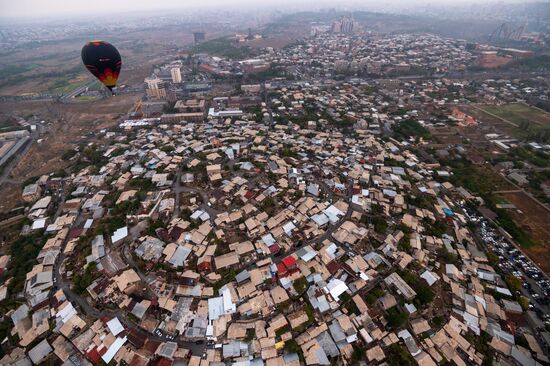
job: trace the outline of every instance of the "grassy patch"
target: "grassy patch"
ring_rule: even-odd
[[[52,92],[55,94],[67,94],[75,90],[81,86],[83,84],[79,83],[70,83],[67,77],[63,77],[56,79],[51,88]]]
[[[516,103],[511,103],[498,106],[493,105],[483,106],[482,110],[486,112],[497,116],[515,124],[518,126],[514,130],[513,136],[520,139],[534,140],[540,142],[546,142],[550,141],[550,115],[525,105]]]
[[[526,122],[530,123],[533,122],[550,128],[550,116],[545,115],[543,112],[523,104],[515,103],[509,103],[511,104],[497,105],[491,105],[483,106],[483,110],[498,116],[509,121],[519,125]]]
[[[529,163],[539,167],[546,167],[550,166],[550,159],[548,155],[541,151],[535,151],[529,148],[521,147],[510,149],[509,153],[513,158],[518,159],[529,162]]]
[[[94,96],[79,96],[74,98],[74,100],[78,102],[88,102],[97,100],[98,98]]]
[[[234,45],[232,41],[228,38],[223,37],[210,40],[200,44],[193,47],[191,51],[194,53],[206,53],[230,58],[235,59],[239,59],[251,57],[255,55],[255,53],[250,47],[246,46],[242,46],[238,47]]]

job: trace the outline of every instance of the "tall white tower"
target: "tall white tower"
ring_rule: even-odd
[[[173,84],[174,83],[181,83],[182,81],[181,72],[179,67],[175,67],[171,69],[171,75]]]

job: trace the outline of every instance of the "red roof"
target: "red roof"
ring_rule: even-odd
[[[102,322],[106,324],[108,322],[113,319],[112,317],[108,316],[102,316],[100,319]]]
[[[269,245],[269,249],[272,255],[273,254],[274,254],[279,252],[281,248],[280,247],[278,244],[274,244],[270,246]]]
[[[92,363],[97,364],[101,361],[101,356],[97,350],[97,347],[96,347],[87,353],[87,357]]]
[[[293,267],[297,264],[297,260],[293,257],[292,256],[288,256],[284,258],[283,258],[282,262],[288,270],[289,269]]]
[[[70,229],[67,238],[67,240],[70,240],[76,238],[80,236],[84,230],[83,228],[72,228],[74,229]]]
[[[172,361],[166,358],[162,358],[154,364],[156,365],[154,366],[170,366],[172,365]]]
[[[284,264],[282,263],[277,263],[277,267],[278,273],[279,276],[284,275],[287,271],[287,270]]]
[[[251,191],[247,191],[246,195],[245,193],[245,198],[250,199],[253,197],[254,197],[255,193],[256,192]]]
[[[333,274],[337,272],[337,271],[340,267],[340,263],[339,263],[335,261],[332,261],[328,263],[326,267],[331,274]]]
[[[211,262],[209,261],[203,261],[197,265],[199,271],[207,271],[211,269]]]

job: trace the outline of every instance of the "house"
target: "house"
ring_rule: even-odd
[[[239,257],[236,252],[231,252],[215,257],[214,258],[214,262],[217,269],[220,269],[233,266],[238,264],[240,261]]]
[[[31,202],[36,201],[39,197],[40,199],[41,190],[40,186],[36,183],[32,184],[30,184],[24,187],[22,194],[22,199],[26,202]]]
[[[111,243],[114,245],[116,245],[122,242],[128,235],[128,227],[125,226],[115,230],[115,231],[111,237]]]
[[[397,305],[397,302],[394,296],[390,294],[385,294],[385,295],[379,298],[378,301],[379,305],[381,306],[383,310],[387,310]]]
[[[46,339],[45,339],[39,343],[31,349],[28,353],[29,357],[33,363],[33,364],[38,365],[45,361],[53,351],[53,349],[50,345]]]

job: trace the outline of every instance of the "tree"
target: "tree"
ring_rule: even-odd
[[[498,265],[499,261],[500,261],[499,256],[492,252],[488,252],[487,254],[487,258],[489,262],[492,266]]]
[[[390,327],[394,329],[397,329],[401,327],[406,323],[408,319],[408,315],[404,312],[402,312],[395,307],[391,308],[387,311],[387,313],[386,318]]]
[[[381,234],[385,232],[388,226],[388,225],[385,219],[381,217],[377,216],[376,215],[373,219],[373,223],[375,232]]]
[[[300,277],[293,282],[293,286],[296,291],[298,294],[302,294],[306,289],[308,284],[307,279],[304,277]]]
[[[388,364],[391,366],[415,366],[418,364],[409,352],[405,350],[402,346],[397,343],[393,343],[395,344],[390,345],[386,354],[388,358]]]
[[[95,262],[91,262],[86,268],[82,275],[79,274],[74,276],[73,281],[73,290],[78,294],[83,294],[86,290],[92,283],[94,279],[94,276],[97,271],[97,265]]]
[[[417,295],[415,299],[415,302],[417,302],[421,305],[425,305],[431,303],[433,300],[434,296],[433,292],[430,287],[426,284],[423,284],[416,287],[415,290],[417,293]],[[421,283],[420,281],[419,284]]]
[[[505,277],[505,281],[512,292],[516,292],[520,290],[521,288],[521,282],[519,279],[512,275],[508,275]]]
[[[524,311],[528,310],[529,308],[529,302],[528,298],[524,296],[520,296],[518,300],[518,302],[521,306]]]

